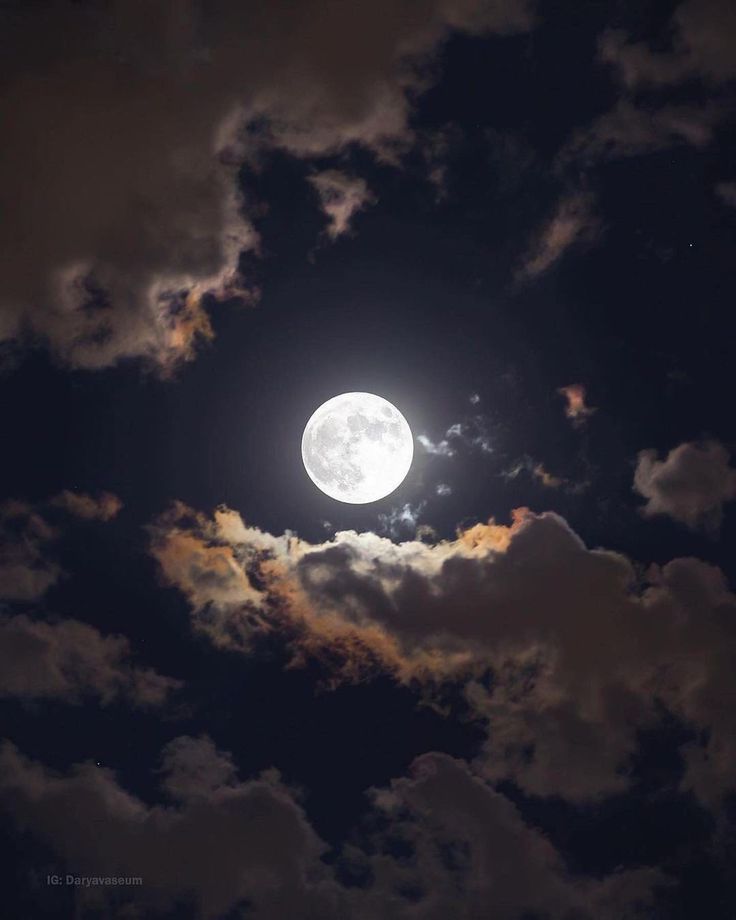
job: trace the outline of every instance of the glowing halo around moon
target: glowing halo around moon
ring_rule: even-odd
[[[308,420],[302,438],[302,458],[307,473],[318,488],[332,498],[345,503],[362,504],[376,501],[390,494],[403,482],[411,466],[413,455],[413,438],[409,425],[399,410],[384,398],[370,393],[352,392],[336,396],[321,405]]]

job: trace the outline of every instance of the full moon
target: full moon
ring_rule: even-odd
[[[327,495],[341,502],[359,504],[374,502],[393,492],[406,477],[413,459],[413,437],[407,421],[398,409],[382,397],[368,393],[352,392],[336,396],[321,405],[308,420],[302,439],[302,457],[305,468],[312,481]]]

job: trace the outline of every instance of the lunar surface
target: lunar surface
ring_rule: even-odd
[[[379,500],[394,491],[406,477],[413,459],[413,437],[406,419],[394,406],[382,397],[368,393],[354,392],[339,395],[327,401],[316,410],[307,423],[302,438],[302,457],[306,471],[315,484],[330,497],[344,503],[363,504]]]

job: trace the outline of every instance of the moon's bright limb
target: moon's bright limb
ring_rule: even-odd
[[[302,439],[302,458],[308,475],[323,492],[341,502],[359,504],[377,501],[394,491],[406,477],[413,459],[413,437],[406,419],[393,405],[383,398],[369,393],[354,392],[337,395],[319,407],[307,422]]]

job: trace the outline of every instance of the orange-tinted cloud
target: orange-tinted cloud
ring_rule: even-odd
[[[551,488],[555,489],[560,487],[566,481],[559,477],[555,476],[547,471],[542,463],[537,463],[532,470],[532,475],[547,488]]]
[[[516,479],[522,472],[526,472],[537,482],[546,488],[555,489],[564,487],[569,491],[579,491],[585,487],[586,483],[574,483],[563,477],[557,476],[549,472],[541,461],[536,461],[528,456],[523,456],[500,474],[507,480]]]
[[[736,682],[728,661],[736,649],[721,612],[736,611],[736,600],[718,570],[694,559],[675,560],[642,578],[633,563],[621,554],[586,547],[559,516],[519,510],[512,525],[477,524],[450,541],[397,543],[370,533],[341,532],[325,544],[310,544],[289,534],[277,538],[244,524],[236,513],[222,508],[212,520],[180,506],[152,527],[152,548],[166,578],[189,597],[193,627],[219,646],[250,654],[264,633],[279,635],[292,652],[294,664],[317,657],[335,681],[359,679],[381,670],[411,681],[455,680],[467,684],[469,700],[489,725],[489,742],[477,768],[495,780],[510,778],[534,795],[560,795],[582,801],[619,791],[627,785],[625,765],[638,746],[638,731],[658,718],[655,697],[688,722],[708,731],[706,746],[692,748],[685,782],[707,800],[730,787],[728,763],[736,759],[734,707],[712,706],[712,699],[736,699]],[[492,696],[474,679],[490,667],[495,675]]]
[[[576,383],[559,388],[557,392],[565,397],[566,401],[565,412],[566,417],[572,421],[573,425],[579,426],[585,423],[588,418],[597,411],[595,407],[591,407],[586,404],[586,389],[582,384]]]

